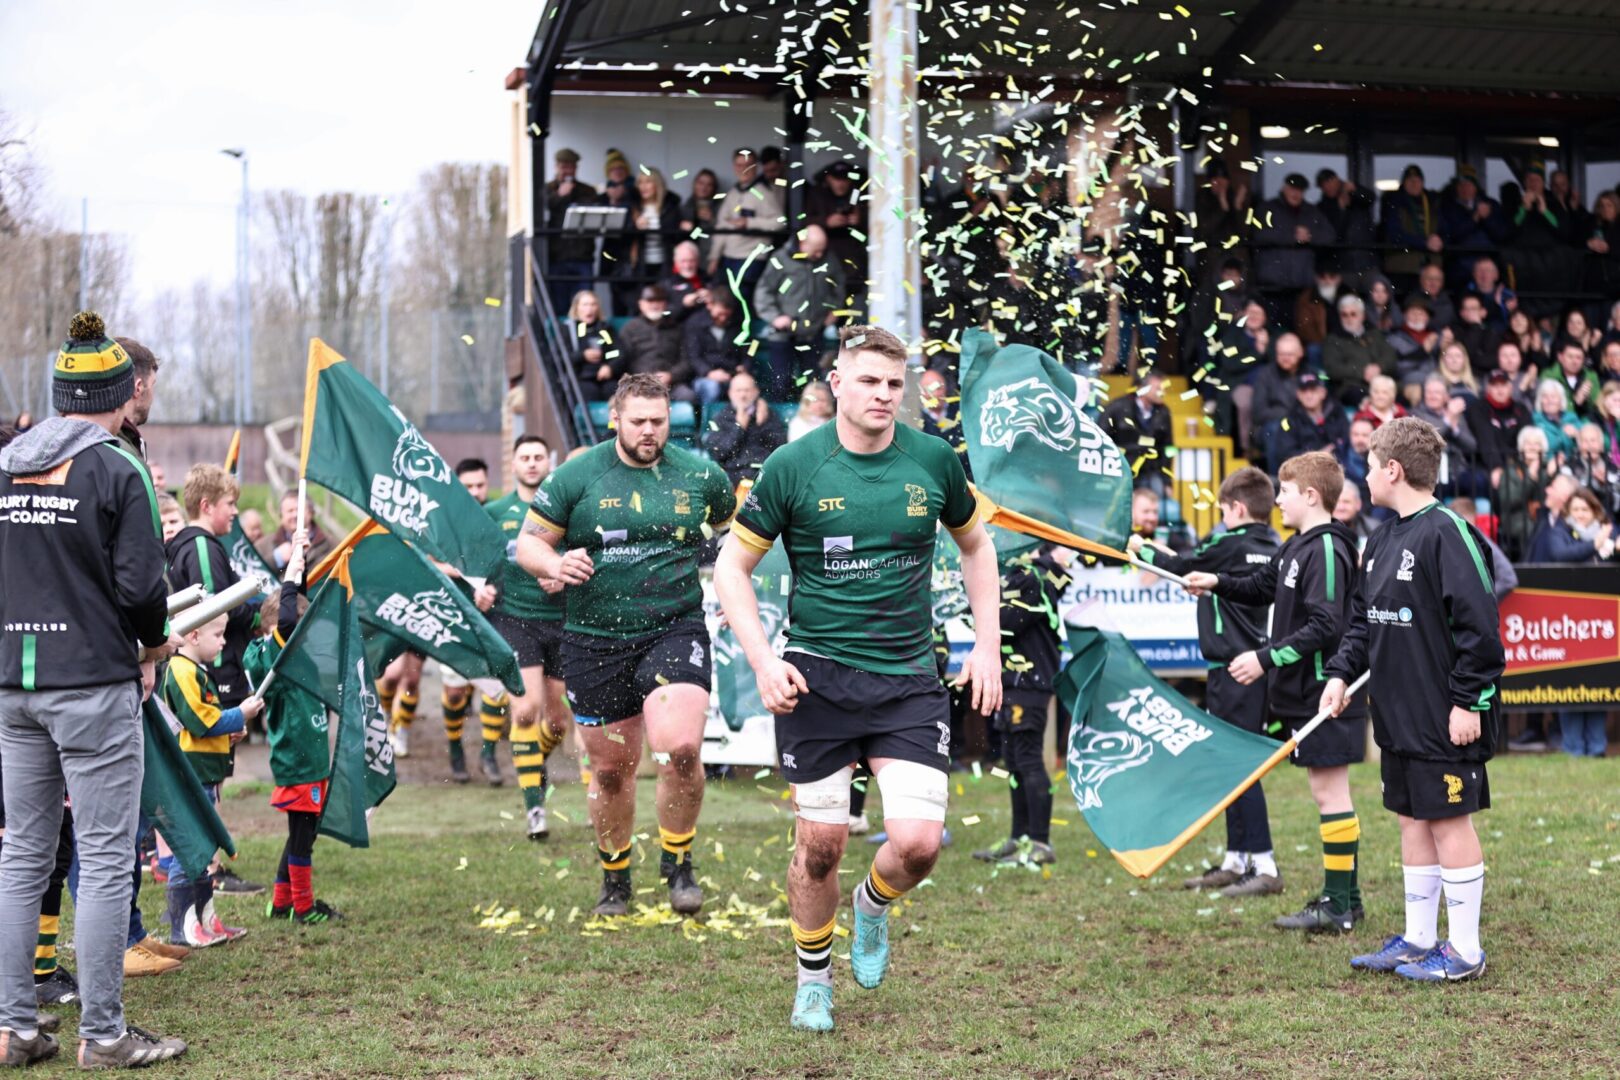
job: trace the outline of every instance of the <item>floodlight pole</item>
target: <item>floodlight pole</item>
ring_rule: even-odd
[[[909,0],[871,0],[870,11],[871,47],[869,101],[871,147],[869,233],[871,288],[869,304],[872,323],[894,332],[910,345],[920,341],[922,282],[917,241],[920,200],[919,137],[917,118],[917,67],[919,44],[915,5]]]

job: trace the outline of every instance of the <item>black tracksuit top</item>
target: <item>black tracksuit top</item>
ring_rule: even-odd
[[[220,593],[238,581],[223,543],[212,532],[197,526],[187,526],[174,536],[167,545],[170,582],[176,591],[200,583],[210,595]],[[250,640],[258,609],[258,599],[250,599],[228,612],[224,649],[208,670],[226,707],[239,703],[250,694],[243,668],[243,659]]]
[[[1192,572],[1210,572],[1222,575],[1243,576],[1271,562],[1281,543],[1269,524],[1249,523],[1206,537],[1190,555],[1181,558],[1144,546],[1140,557],[1146,562],[1182,576]],[[1244,652],[1261,649],[1267,644],[1271,603],[1241,604],[1208,594],[1198,599],[1197,612],[1199,647],[1206,661],[1215,666],[1223,666]]]

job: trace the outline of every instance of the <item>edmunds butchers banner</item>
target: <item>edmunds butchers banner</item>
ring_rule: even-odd
[[[1507,664],[1501,686],[1503,707],[1531,710],[1583,705],[1620,706],[1620,565],[1539,565],[1518,567],[1519,585],[1500,604],[1501,633]]]

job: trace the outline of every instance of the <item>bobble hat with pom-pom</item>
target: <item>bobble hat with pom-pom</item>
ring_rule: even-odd
[[[133,365],[126,351],[107,335],[104,323],[98,314],[86,311],[76,314],[71,321],[69,338],[60,351],[54,368],[52,386],[52,402],[58,412],[64,414],[97,415],[111,412],[123,406],[133,396],[134,380]]]

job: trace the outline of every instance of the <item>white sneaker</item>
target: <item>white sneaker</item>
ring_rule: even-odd
[[[867,815],[863,810],[862,814],[849,817],[848,829],[849,835],[864,835],[870,832],[871,826]]]
[[[210,927],[203,923],[199,918],[195,908],[188,908],[185,915],[183,933],[184,945],[193,948],[205,948],[220,944],[224,940],[214,934]]]
[[[542,806],[536,806],[527,811],[528,836],[530,840],[538,842],[546,839],[549,834],[546,808]]]
[[[395,757],[402,758],[409,758],[409,727],[402,726],[393,729],[390,735],[390,739]]]

